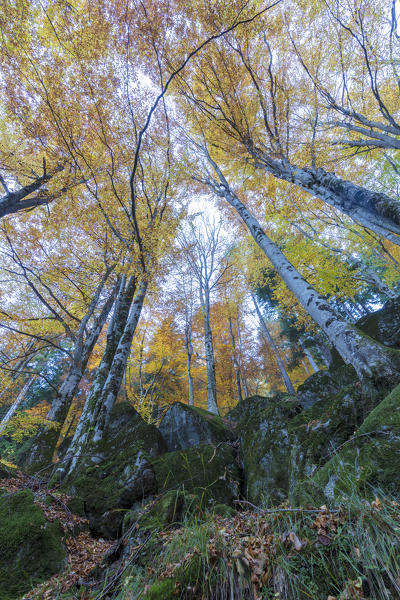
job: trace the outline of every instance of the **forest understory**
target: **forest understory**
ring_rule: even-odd
[[[0,600],[78,599],[83,600],[308,600],[388,600],[400,598],[400,110],[400,0],[122,0],[2,0],[0,10]]]

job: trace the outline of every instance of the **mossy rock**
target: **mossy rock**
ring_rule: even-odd
[[[292,503],[298,504],[300,500],[297,496],[298,483],[312,476],[318,468],[328,461],[337,448],[351,436],[363,420],[362,390],[360,385],[350,385],[328,400],[316,404],[309,409],[301,412],[288,422],[288,429],[291,455],[289,469],[290,473],[289,496]]]
[[[182,450],[205,443],[212,444],[228,441],[234,438],[233,434],[224,424],[220,417],[205,410],[178,402],[175,402],[167,411],[160,425],[159,429],[167,445],[168,451],[173,451]]]
[[[310,498],[335,503],[347,498],[356,493],[372,498],[376,494],[389,494],[399,498],[400,494],[400,384],[372,411],[352,437],[348,439],[334,456],[321,468],[317,471],[312,479],[303,488],[303,495],[308,494]]]
[[[382,344],[390,347],[400,349],[400,296],[386,302],[383,308],[375,312],[360,319],[356,324],[358,328],[370,337],[378,341]]]
[[[298,387],[297,394],[297,398],[300,405],[303,409],[309,409],[315,404],[331,397],[337,393],[340,388],[340,384],[335,381],[327,370],[321,370],[308,377],[304,383]]]
[[[113,538],[117,536],[126,511],[131,508],[133,503],[157,491],[157,484],[150,462],[151,458],[166,450],[165,443],[157,428],[144,422],[138,413],[128,403],[120,403],[114,407],[107,433],[100,442],[85,450],[85,456],[67,482],[61,488],[73,497],[69,508],[88,518],[91,530],[102,537]]]
[[[196,494],[199,498],[203,507],[210,505],[214,502],[232,504],[234,498],[238,496],[240,488],[240,472],[233,449],[229,444],[223,443],[216,446],[205,444],[177,452],[170,452],[162,455],[151,461],[156,476],[159,492],[182,489],[191,494]]]
[[[0,480],[3,479],[7,479],[13,477],[18,473],[18,469],[16,466],[6,462],[7,461],[0,460]]]
[[[236,422],[236,433],[240,436],[241,450],[241,456],[245,476],[244,487],[245,496],[252,502],[259,505],[270,505],[279,503],[287,497],[289,486],[290,444],[288,426],[289,422],[301,409],[296,399],[284,394],[280,394],[271,399],[255,396],[242,401],[234,410],[229,413],[229,417]]]
[[[182,488],[177,490],[170,490],[143,506],[127,512],[124,518],[123,525],[123,534],[127,534],[130,529],[134,528],[134,534],[163,529],[182,522],[187,517],[201,512],[200,505],[200,501],[198,495],[186,493]]]
[[[66,555],[62,542],[63,532],[59,523],[50,523],[46,521],[39,507],[34,504],[33,495],[28,489],[9,495],[0,496],[0,599],[5,600],[10,600],[19,598],[35,585],[45,581],[64,567],[66,562]]]

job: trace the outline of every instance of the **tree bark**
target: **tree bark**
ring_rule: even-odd
[[[113,317],[108,329],[106,348],[96,374],[95,380],[86,400],[84,408],[63,466],[58,469],[58,477],[70,476],[77,467],[87,448],[101,440],[108,424],[111,412],[116,400],[125,370],[137,324],[139,320],[147,289],[147,280],[142,280],[137,289],[135,280],[132,276],[126,286],[124,281],[119,293]]]
[[[271,239],[266,234],[259,223],[246,207],[232,191],[217,165],[209,159],[220,179],[220,183],[208,180],[207,182],[219,196],[225,199],[237,212],[245,224],[257,244],[263,251],[285,283],[305,309],[326,334],[328,338],[347,364],[351,364],[360,378],[384,379],[388,377],[399,376],[399,370],[395,359],[390,356],[386,348],[377,342],[366,336],[353,325],[341,317],[328,303],[300,274]]]
[[[236,383],[238,399],[238,402],[241,402],[243,399],[241,384],[241,379],[240,364],[237,356],[237,352],[231,317],[229,315],[228,321],[231,340],[232,346],[232,352],[234,368],[236,376]]]
[[[396,245],[400,245],[400,203],[383,193],[374,192],[338,177],[332,173],[328,173],[322,168],[314,169],[304,168],[293,165],[286,159],[274,159],[265,153],[250,147],[250,151],[255,160],[255,166],[264,169],[278,178],[294,184],[349,216],[355,221],[387,239]]]
[[[16,398],[12,404],[3,418],[0,424],[0,437],[13,415],[25,398],[25,396],[33,382],[34,382],[35,376],[31,376],[28,380],[24,385],[18,394]]]
[[[314,359],[309,349],[306,345],[304,340],[300,337],[300,344],[314,372],[318,372],[319,368]]]
[[[210,305],[209,292],[207,288],[203,290],[200,285],[200,301],[203,314],[204,330],[205,353],[206,359],[207,383],[207,401],[208,411],[214,414],[219,414],[217,402],[217,394],[215,370],[215,362],[213,344],[212,332],[210,320]]]
[[[24,459],[24,467],[32,472],[50,465],[62,426],[67,416],[70,407],[86,368],[88,361],[114,302],[115,296],[115,288],[109,295],[99,315],[90,329],[84,342],[82,338],[88,321],[82,320],[74,350],[72,364],[66,378],[62,384],[58,393],[51,406],[46,419],[58,425],[53,428],[46,426],[41,427],[32,441],[29,451]]]
[[[255,297],[251,291],[251,296],[261,327],[268,344],[271,348],[274,354],[285,385],[286,389],[289,394],[296,395],[296,393],[278,349],[269,331],[261,312]]]
[[[187,367],[188,389],[188,402],[189,406],[194,406],[194,398],[193,379],[191,371],[191,365],[193,353],[193,347],[191,341],[192,331],[192,327],[191,323],[188,323],[185,329],[185,344],[187,359]]]

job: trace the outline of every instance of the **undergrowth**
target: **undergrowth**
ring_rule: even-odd
[[[240,512],[228,519],[214,514],[201,518],[192,515],[174,529],[159,532],[148,538],[132,563],[127,559],[127,567],[117,589],[109,596],[121,600],[172,600],[178,598],[192,600],[352,600],[356,599],[389,600],[400,597],[400,506],[395,500],[378,498],[371,503],[354,496],[346,505],[330,511],[327,507],[296,509],[284,506],[272,511],[255,510]]]

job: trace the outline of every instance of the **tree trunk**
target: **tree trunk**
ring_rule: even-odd
[[[304,340],[300,337],[300,344],[314,372],[318,372],[319,368],[314,359],[310,351],[306,345]]]
[[[243,350],[240,325],[239,316],[238,314],[236,321],[237,325],[238,340],[239,346],[240,358],[243,356]],[[245,376],[243,367],[242,369],[241,367],[241,376],[242,386],[245,398],[249,397],[249,393],[246,376]],[[240,359],[240,364],[242,365],[242,363]]]
[[[84,343],[76,343],[73,356],[73,361],[67,376],[54,400],[46,417],[47,421],[54,423],[54,427],[45,426],[41,427],[31,443],[30,449],[24,458],[24,468],[32,472],[50,466],[59,435],[86,368],[88,361],[114,302],[115,295],[114,290],[109,296],[94,324],[88,334]],[[82,336],[84,327],[81,322]]]
[[[326,334],[345,362],[352,365],[360,378],[370,377],[382,379],[396,375],[396,381],[399,376],[399,370],[395,358],[391,358],[390,353],[379,343],[366,336],[353,325],[341,317],[328,303],[300,274],[271,239],[266,234],[258,222],[246,207],[230,189],[225,179],[217,166],[212,163],[221,180],[221,184],[211,184],[215,192],[226,200],[237,212],[246,225],[257,244],[263,251],[285,283],[305,309]]]
[[[237,355],[235,339],[233,331],[232,320],[230,315],[228,319],[229,324],[229,328],[232,346],[232,352],[234,368],[236,376],[236,383],[238,399],[238,402],[241,402],[243,399],[241,385],[241,379],[240,364]]]
[[[396,245],[400,245],[400,203],[385,194],[372,191],[336,176],[332,173],[326,172],[323,168],[314,169],[302,168],[291,164],[286,160],[274,159],[262,152],[252,148],[250,150],[255,159],[255,166],[266,170],[278,178],[295,184],[311,194],[344,213],[360,224],[381,235]]]
[[[254,294],[250,292],[255,309],[263,332],[268,344],[271,348],[274,354],[286,388],[287,392],[292,395],[296,395],[296,393],[278,349],[268,329],[264,319],[262,315]]]
[[[217,395],[215,369],[215,364],[213,344],[212,333],[210,321],[210,303],[208,289],[204,290],[200,289],[200,298],[203,315],[204,327],[204,336],[207,377],[207,401],[208,411],[214,414],[219,414],[217,402]]]
[[[8,423],[14,414],[25,398],[25,396],[33,382],[34,382],[35,376],[31,376],[28,380],[24,385],[18,394],[16,398],[12,404],[3,418],[0,424],[0,435],[2,434]]]
[[[191,364],[193,353],[193,347],[191,341],[191,326],[185,331],[185,344],[187,359],[187,367],[188,389],[188,402],[189,406],[194,406],[194,396],[193,383],[193,379],[191,371]]]
[[[88,396],[72,442],[66,457],[66,463],[70,462],[58,470],[58,474],[61,478],[66,474],[70,475],[75,469],[87,448],[100,441],[108,424],[111,412],[116,400],[125,370],[137,324],[139,320],[147,289],[147,281],[143,279],[136,291],[135,279],[131,277],[126,288],[120,291],[114,314],[107,333],[107,344],[93,384]]]

